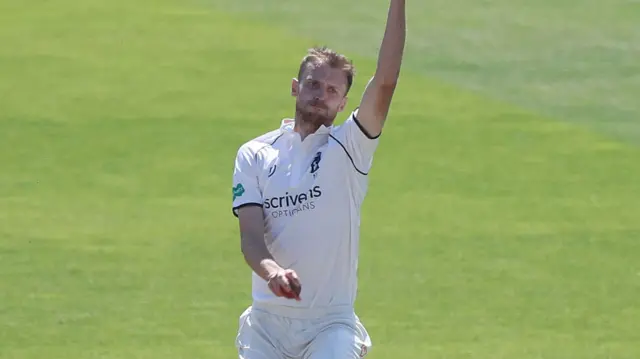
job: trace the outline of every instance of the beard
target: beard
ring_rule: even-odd
[[[311,101],[309,104],[305,105],[297,103],[296,106],[296,116],[299,120],[301,125],[313,127],[318,128],[322,125],[330,126],[333,122],[335,118],[335,115],[331,115],[328,109],[324,104]]]

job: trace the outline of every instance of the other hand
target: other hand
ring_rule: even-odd
[[[267,282],[270,289],[276,296],[301,301],[300,297],[301,287],[299,279],[295,271],[291,269],[281,269],[269,277]]]

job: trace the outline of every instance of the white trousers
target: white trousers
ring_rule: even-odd
[[[254,304],[243,312],[239,319],[239,327],[236,340],[236,345],[240,359],[357,359],[364,358],[371,348],[372,344],[366,329],[352,309],[347,308],[328,311],[302,310],[284,310],[280,307]]]

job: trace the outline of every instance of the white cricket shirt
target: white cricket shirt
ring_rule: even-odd
[[[358,123],[356,109],[342,125],[327,127],[323,126],[303,140],[293,129],[294,121],[287,119],[283,120],[280,128],[249,141],[240,147],[237,155],[233,177],[233,212],[237,217],[237,208],[249,205],[262,206],[265,217],[265,241],[276,261],[284,268],[291,268],[297,272],[302,286],[301,301],[279,298],[272,294],[264,280],[253,272],[252,293],[254,302],[287,306],[314,308],[337,306],[353,306],[356,297],[359,244],[360,211],[368,186],[368,174],[379,139],[368,137]]]

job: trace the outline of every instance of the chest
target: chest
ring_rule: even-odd
[[[264,209],[269,210],[282,210],[300,208],[307,206],[317,205],[319,201],[326,200],[331,194],[340,195],[340,188],[345,186],[342,177],[344,173],[344,156],[332,142],[326,141],[307,148],[297,148],[293,146],[286,146],[270,149],[265,155],[259,181],[264,203]]]
[[[292,149],[279,149],[270,152],[265,160],[261,178],[263,194],[276,194],[284,190],[292,190],[308,188],[323,179],[322,174],[329,171],[337,165],[328,150],[328,143],[311,149],[304,151]]]

